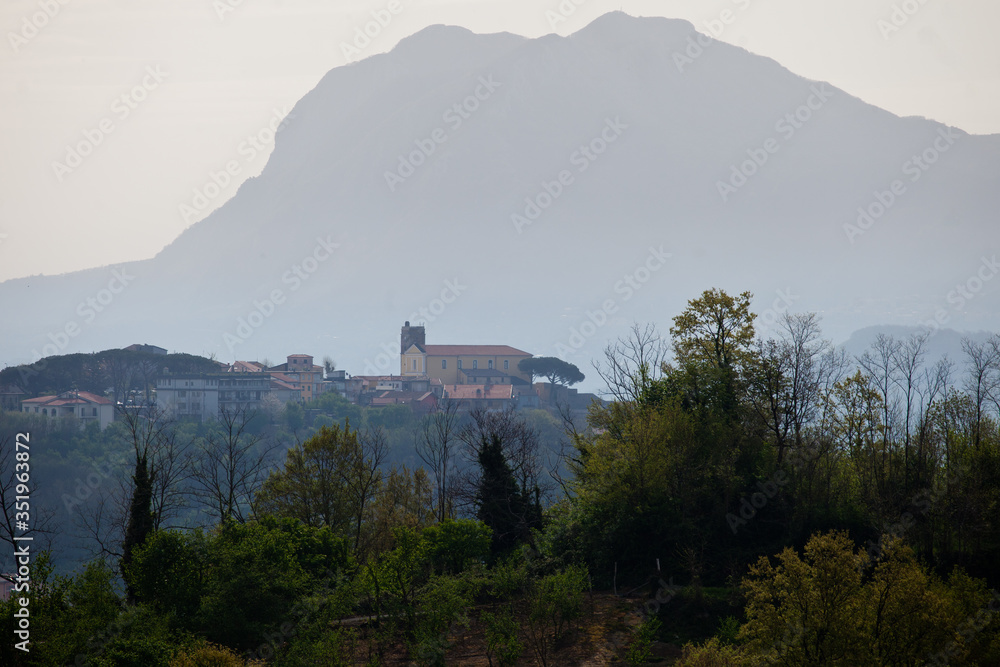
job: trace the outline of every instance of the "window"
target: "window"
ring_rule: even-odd
[[[411,370],[416,370],[417,364],[416,359],[412,359],[414,360],[411,360]]]
[[[96,417],[97,415],[98,417],[98,410],[95,406],[93,409],[92,407],[92,416]]]
[[[493,360],[489,360],[488,363],[488,369],[493,369]]]
[[[463,368],[461,359],[458,359],[457,364],[457,368],[461,370]]]
[[[509,360],[504,360],[503,365],[505,371],[509,370]]]
[[[477,369],[478,367],[478,360],[473,360],[473,369]]]
[[[441,364],[441,368],[443,369],[447,369],[447,361],[446,359],[442,359]]]

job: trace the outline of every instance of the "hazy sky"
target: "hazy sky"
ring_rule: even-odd
[[[271,148],[268,129],[330,69],[348,63],[343,47],[379,15],[386,26],[368,26],[375,35],[352,59],[390,50],[400,39],[434,23],[463,25],[477,32],[507,31],[528,36],[573,33],[604,13],[620,9],[637,16],[663,16],[691,20],[702,32],[719,31],[718,38],[774,59],[800,75],[833,83],[854,95],[900,115],[925,116],[977,134],[1000,133],[1000,3],[994,0],[616,0],[214,0],[7,0],[0,5],[0,122],[0,280],[38,274],[52,274],[153,256],[183,230],[231,197],[241,180],[261,172]],[[239,176],[223,186],[197,216],[182,216],[178,208],[212,183],[212,174],[234,159],[240,166]]]

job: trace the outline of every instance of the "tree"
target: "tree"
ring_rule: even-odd
[[[453,514],[450,479],[454,475],[451,470],[459,423],[458,402],[444,400],[438,403],[438,411],[427,416],[424,421],[422,431],[416,443],[417,454],[430,471],[435,481],[437,508],[437,521],[442,522]]]
[[[523,415],[511,407],[498,411],[479,407],[469,412],[469,419],[465,427],[461,429],[458,436],[465,446],[465,457],[472,464],[478,463],[481,449],[495,439],[500,442],[504,457],[511,470],[519,487],[526,496],[534,496],[538,501],[533,505],[540,505],[540,496],[548,490],[541,477],[543,463],[541,459],[538,433],[528,424]],[[467,502],[470,498],[469,489],[478,488],[478,479],[466,479],[464,496]]]
[[[329,377],[336,369],[336,363],[333,358],[328,355],[323,358],[323,364],[324,372],[325,376]]]
[[[465,446],[465,456],[474,467],[463,481],[461,499],[473,508],[478,518],[493,529],[494,555],[503,552],[522,540],[530,538],[530,528],[541,528],[541,500],[542,490],[538,435],[512,407],[502,411],[493,411],[477,408],[471,412],[469,422],[460,432],[459,437]]]
[[[217,422],[201,446],[200,457],[193,469],[192,478],[196,486],[195,495],[201,499],[221,524],[233,521],[244,523],[249,516],[255,495],[266,477],[269,458],[277,445],[265,443],[260,436],[251,432],[249,427],[256,413],[240,406],[233,409],[221,409]]]
[[[43,536],[48,536],[59,528],[54,522],[55,511],[35,503],[32,510],[27,530],[18,529],[18,522],[25,517],[18,510],[17,496],[24,495],[18,488],[19,484],[30,483],[30,491],[35,497],[39,497],[39,486],[30,472],[28,455],[17,456],[18,451],[29,452],[31,447],[30,432],[16,435],[0,435],[0,543],[5,544],[4,554],[0,559],[0,577],[9,580],[14,576],[6,573],[17,572],[16,560],[13,556],[17,542],[14,536],[30,536],[35,542],[33,549],[42,549],[38,544]],[[25,509],[22,502],[21,509]]]
[[[659,380],[667,352],[665,342],[652,324],[647,324],[641,328],[637,323],[632,325],[629,335],[606,347],[604,351],[605,364],[595,364],[595,369],[606,385],[608,394],[617,402],[637,402],[645,399],[651,386]]]
[[[1000,386],[1000,336],[994,335],[990,341],[978,343],[970,339],[963,339],[962,344],[967,360],[966,390],[971,397],[975,406],[975,423],[974,444],[977,450],[981,447],[983,424],[987,401],[997,399],[996,395]]]
[[[864,666],[934,664],[949,646],[956,650],[948,656],[964,656],[970,644],[955,639],[966,620],[990,599],[984,584],[955,571],[946,583],[920,565],[910,548],[897,539],[889,539],[879,561],[871,563],[864,551],[855,552],[848,534],[836,532],[812,537],[806,545],[803,558],[787,547],[778,557],[777,567],[762,557],[743,581],[748,621],[739,634],[756,656],[786,665],[853,665]]]
[[[136,456],[135,471],[132,477],[133,485],[133,490],[122,547],[121,572],[125,577],[133,558],[134,552],[143,545],[147,538],[153,531],[153,515],[152,511],[153,479],[149,471],[147,454]],[[130,602],[136,602],[135,592],[131,585],[127,584],[126,589]]]
[[[353,512],[345,487],[340,482],[345,473],[340,470],[348,465],[348,452],[356,447],[356,432],[350,430],[349,425],[344,429],[336,424],[330,427],[323,427],[312,437],[288,450],[283,467],[269,475],[257,497],[256,514],[270,513],[280,517],[294,518],[311,527],[329,526],[335,533],[346,534]]]
[[[747,399],[772,438],[777,452],[777,463],[782,464],[788,447],[802,448],[805,429],[815,420],[821,385],[832,368],[823,362],[823,358],[832,348],[828,341],[821,340],[817,316],[813,313],[796,315],[787,314],[781,319],[782,328],[780,338],[758,342],[749,374]]]
[[[479,449],[478,458],[480,476],[475,496],[476,518],[492,530],[492,554],[499,555],[508,552],[528,537],[528,527],[525,520],[528,504],[504,455],[502,442],[495,433],[485,441]]]
[[[382,467],[388,452],[385,434],[379,429],[363,434],[351,430],[348,422],[342,430],[338,424],[323,428],[311,438],[288,451],[283,469],[272,473],[265,482],[256,504],[258,513],[270,512],[278,516],[297,519],[309,526],[328,526],[341,535],[351,534],[355,552],[362,552],[362,529],[372,501],[380,489],[383,479]]]
[[[756,317],[749,309],[753,294],[745,291],[735,298],[721,290],[713,288],[704,292],[700,298],[691,300],[684,312],[674,318],[674,326],[669,330],[674,341],[675,355],[680,362],[696,360],[706,362],[718,368],[731,368],[741,365],[747,360],[754,335],[753,321]]]
[[[581,382],[586,378],[576,365],[555,357],[532,357],[523,359],[518,364],[518,369],[532,376],[546,377],[551,385],[561,384],[568,386]]]

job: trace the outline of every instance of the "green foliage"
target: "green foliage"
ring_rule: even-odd
[[[914,558],[912,550],[893,538],[887,541],[883,554],[867,576],[868,556],[864,551],[856,552],[846,534],[837,532],[814,536],[806,545],[803,558],[789,548],[779,554],[777,568],[764,557],[752,568],[744,584],[748,622],[741,628],[740,637],[757,656],[779,659],[786,665],[855,665],[916,664],[952,644],[968,610],[983,606],[989,598],[984,588],[957,574],[951,587],[924,569]],[[961,659],[969,648],[957,645],[954,658]]]
[[[229,648],[205,642],[189,648],[183,649],[177,653],[169,663],[169,667],[244,667],[247,663],[237,654]]]
[[[217,365],[211,359],[187,354],[175,354],[159,355],[148,352],[136,352],[120,349],[110,349],[89,354],[79,353],[46,357],[32,364],[8,367],[0,371],[0,385],[10,385],[19,387],[31,396],[37,396],[73,390],[88,391],[102,396],[111,383],[109,373],[115,367],[127,371],[122,374],[131,381],[121,384],[121,390],[145,391],[148,385],[155,387],[155,379],[166,368],[175,373],[217,372]]]
[[[158,531],[149,538],[142,548],[138,549],[127,572],[127,578],[137,597],[159,613],[163,614],[179,627],[190,627],[199,608],[205,585],[205,576],[207,541],[201,533],[182,533],[178,531]]]
[[[543,665],[547,665],[552,644],[561,639],[574,621],[582,615],[583,601],[583,594],[589,584],[586,568],[573,565],[563,570],[537,579],[532,584],[529,596],[527,627],[531,645],[536,657]]]
[[[726,645],[731,645],[737,642],[740,629],[739,621],[734,616],[726,616],[720,623],[719,629],[717,636],[720,642]]]
[[[718,638],[711,638],[702,646],[697,646],[689,643],[684,646],[682,658],[675,663],[675,667],[755,667],[767,664],[774,664],[747,655],[739,647],[723,645]]]
[[[465,570],[469,565],[484,562],[489,555],[492,541],[492,530],[486,525],[478,521],[464,519],[450,520],[425,528],[421,534],[427,545],[427,555],[435,571],[442,574],[458,574]]]
[[[528,526],[525,520],[529,513],[529,502],[519,487],[504,453],[502,443],[498,437],[493,437],[482,443],[478,458],[481,474],[475,498],[478,519],[492,530],[492,555],[498,556],[509,552],[528,537]]]
[[[749,309],[753,295],[747,291],[734,298],[720,289],[708,289],[697,299],[690,300],[685,311],[673,319],[674,325],[670,330],[674,343],[675,354],[682,364],[688,362],[703,362],[719,368],[730,368],[739,366],[748,360],[750,346],[755,336],[753,322],[756,316]]]
[[[469,578],[449,576],[432,577],[419,592],[417,606],[415,636],[415,644],[412,650],[413,655],[418,664],[437,667],[445,665],[445,653],[450,646],[449,634],[456,625],[468,625],[467,611],[478,588],[477,583]]]
[[[345,541],[336,537],[326,528],[309,528],[295,521],[266,518],[259,523],[225,525],[210,536],[163,531],[154,534],[138,552],[128,572],[129,578],[141,598],[177,628],[199,633],[213,641],[235,648],[247,648],[257,645],[265,636],[290,618],[292,609],[301,596],[329,581],[337,572],[350,573],[355,568]]]
[[[547,378],[552,385],[561,384],[569,386],[583,381],[585,377],[578,367],[557,357],[531,357],[520,360],[518,364],[518,370],[534,376]]]
[[[483,611],[480,620],[484,628],[487,658],[491,667],[515,667],[524,649],[524,645],[519,639],[519,625],[510,606],[504,606],[498,612]]]
[[[636,667],[646,664],[651,656],[651,644],[656,638],[663,624],[655,616],[647,619],[642,622],[636,631],[636,635],[629,646],[625,659],[627,664],[631,666]]]
[[[90,663],[93,667],[171,667],[171,657],[175,649],[174,645],[169,639],[162,637],[134,636],[122,636],[114,639],[107,644],[100,656],[93,659]]]

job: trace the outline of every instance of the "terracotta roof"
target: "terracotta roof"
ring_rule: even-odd
[[[300,391],[291,381],[275,377],[275,374],[272,374],[270,386],[272,390],[275,389],[282,389],[292,391]]]
[[[263,365],[257,362],[235,361],[228,369],[229,372],[263,372],[265,369]]]
[[[466,384],[462,385],[445,385],[446,398],[457,400],[471,400],[475,399],[484,400],[494,400],[511,399],[513,396],[513,386],[508,384],[501,385],[497,384],[491,385]]]
[[[87,404],[111,405],[112,401],[106,398],[98,396],[92,393],[83,391],[75,392],[66,392],[57,396],[46,396],[23,400],[22,404],[42,405],[55,407],[72,405]]]
[[[427,356],[532,356],[531,354],[506,345],[425,345]]]

